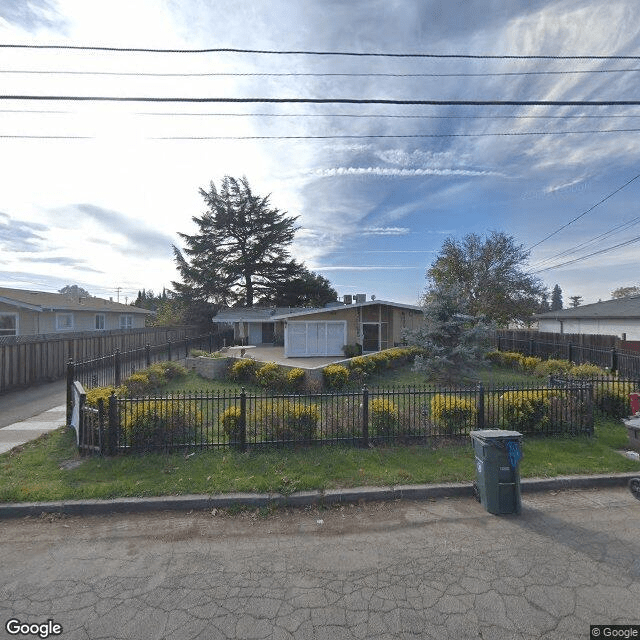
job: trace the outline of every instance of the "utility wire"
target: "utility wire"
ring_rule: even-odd
[[[543,267],[546,264],[552,262],[557,259],[574,253],[578,250],[586,247],[596,242],[612,235],[622,230],[627,229],[638,224],[640,221],[640,216],[638,216],[629,221],[616,226],[603,233],[570,248],[542,260],[533,265],[531,268],[536,269]]]
[[[225,98],[146,97],[124,96],[75,96],[53,95],[0,95],[0,100],[31,101],[103,102],[108,101],[116,102],[189,103],[295,103],[320,104],[370,104],[403,105],[456,106],[640,106],[640,100],[594,101],[562,101],[540,100],[531,101],[515,100],[438,100],[382,99],[338,98],[269,98],[265,97]]]
[[[326,118],[357,118],[361,119],[382,118],[411,119],[514,119],[571,119],[594,118],[598,119],[609,118],[623,118],[640,117],[640,113],[636,114],[584,115],[494,115],[490,116],[476,115],[426,115],[392,114],[359,114],[337,113],[320,114],[298,113],[278,114],[268,113],[188,112],[137,112],[133,115],[156,116],[202,116],[231,117],[265,117],[282,118],[293,117]],[[59,113],[75,113],[71,111],[59,111]],[[24,111],[28,113],[32,111]]]
[[[110,52],[137,53],[199,54],[208,53],[228,53],[274,55],[342,56],[357,57],[425,58],[439,59],[534,60],[640,60],[640,56],[602,55],[502,55],[466,54],[403,53],[381,52],[327,51],[301,50],[269,50],[234,48],[204,48],[200,49],[168,48],[117,47],[76,45],[44,45],[2,43],[0,48],[11,49],[99,51]]]
[[[533,274],[540,273],[552,270],[587,259],[588,258],[606,253],[615,249],[630,245],[635,243],[640,242],[640,236],[635,236],[637,237],[597,251],[581,257],[552,266],[531,272]]]
[[[131,115],[140,116],[161,116],[210,117],[253,117],[276,118],[344,118],[367,119],[379,118],[396,119],[467,119],[471,120],[480,119],[487,119],[491,120],[506,119],[522,120],[529,119],[583,119],[628,118],[640,117],[640,113],[595,115],[591,114],[567,115],[493,115],[489,116],[481,115],[437,115],[389,114],[371,114],[329,113],[320,114],[302,113],[268,113],[264,112],[244,113],[214,112],[181,112],[153,111],[151,112],[135,112]],[[0,109],[0,113],[19,113],[23,114],[34,113],[74,114],[79,112],[71,110],[7,109]]]
[[[589,213],[597,207],[626,187],[640,177],[640,173],[630,180],[585,211],[551,233],[535,244],[531,245],[526,251],[530,251],[555,235]]]
[[[457,73],[399,73],[313,72],[214,72],[188,73],[173,72],[125,72],[103,71],[51,70],[14,70],[0,69],[0,74],[49,75],[62,75],[144,77],[389,77],[393,78],[454,77],[495,77],[518,76],[587,74],[596,73],[620,73],[639,72],[640,68],[624,69],[565,70],[547,71]]]
[[[346,134],[324,135],[265,135],[243,136],[162,136],[144,138],[148,140],[191,140],[195,141],[218,140],[313,140],[340,139],[418,139],[441,138],[488,137],[535,136],[622,133],[640,132],[640,128],[626,129],[589,130],[575,131],[540,131],[518,132],[491,132],[454,134]],[[89,139],[95,139],[97,136],[48,136],[13,134],[0,134],[0,138],[9,139],[31,138]]]

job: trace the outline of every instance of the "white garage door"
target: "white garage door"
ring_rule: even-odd
[[[346,343],[346,321],[296,321],[287,323],[285,334],[285,356],[292,357],[319,356],[336,356],[343,355],[343,347]]]

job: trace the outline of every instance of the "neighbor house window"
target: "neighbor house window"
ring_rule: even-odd
[[[96,314],[95,319],[95,329],[98,330],[104,330],[105,328],[105,315],[103,314]]]
[[[56,329],[61,331],[68,330],[72,330],[74,325],[73,322],[73,313],[57,313],[56,316]]]
[[[0,314],[0,336],[13,336],[17,335],[17,314]]]
[[[128,329],[132,328],[133,324],[133,319],[132,321],[133,316],[128,314],[126,315],[121,315],[120,318],[120,324],[119,322],[120,329]]]

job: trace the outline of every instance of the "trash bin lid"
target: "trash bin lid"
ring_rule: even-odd
[[[476,430],[470,432],[471,437],[484,440],[490,440],[501,439],[507,440],[518,439],[522,437],[521,432],[499,429],[487,429],[483,430]]]

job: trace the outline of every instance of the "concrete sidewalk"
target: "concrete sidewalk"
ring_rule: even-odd
[[[39,414],[21,421],[16,422],[0,428],[0,454],[8,451],[27,442],[35,439],[43,434],[54,430],[66,424],[66,406],[63,404],[50,409]]]

